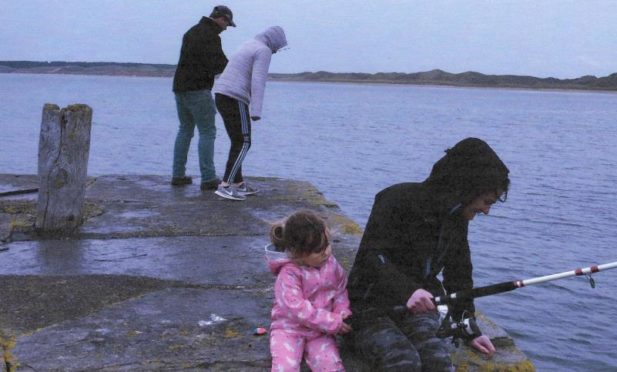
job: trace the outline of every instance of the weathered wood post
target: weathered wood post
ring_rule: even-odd
[[[36,228],[41,233],[70,233],[82,223],[82,208],[85,197],[85,191],[90,142],[92,110],[89,106],[81,104],[71,105],[60,110],[56,104],[45,104],[43,110],[39,146],[38,163],[39,187]]]

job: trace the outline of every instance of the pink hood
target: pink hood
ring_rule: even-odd
[[[286,252],[282,252],[276,251],[276,247],[272,244],[265,245],[265,253],[268,266],[271,271],[274,275],[278,275],[278,274],[283,266],[291,261],[289,257]]]

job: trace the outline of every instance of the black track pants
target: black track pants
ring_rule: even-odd
[[[215,97],[215,101],[217,109],[223,119],[225,127],[231,143],[223,181],[230,183],[239,183],[243,181],[242,170],[242,163],[251,145],[251,123],[249,109],[246,104],[233,98],[217,93]]]

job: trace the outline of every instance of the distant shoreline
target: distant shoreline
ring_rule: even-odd
[[[617,91],[617,72],[605,77],[585,76],[573,79],[539,78],[531,76],[505,75],[487,75],[476,72],[467,72],[456,74],[450,73],[440,70],[432,70],[427,72],[407,73],[335,73],[323,71],[286,74],[278,73],[268,74],[271,81],[350,83],[361,83],[411,85],[451,86],[456,87],[540,89],[603,91]],[[159,64],[124,63],[104,62],[46,62],[24,61],[0,61],[0,73],[53,74],[122,76],[147,77],[173,77],[177,65]]]

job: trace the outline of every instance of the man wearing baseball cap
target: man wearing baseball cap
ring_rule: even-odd
[[[199,134],[198,151],[202,190],[216,190],[220,181],[216,176],[213,158],[216,133],[215,120],[216,109],[211,92],[215,75],[220,74],[227,64],[228,60],[223,51],[219,34],[229,26],[236,27],[233,18],[233,13],[227,6],[219,5],[214,7],[209,17],[202,17],[198,24],[194,25],[184,34],[179,59],[174,78],[173,87],[180,126],[175,141],[172,177],[171,184],[176,187],[191,184],[193,179],[185,174],[188,151],[196,126]]]
[[[219,5],[214,8],[209,18],[216,19],[220,17],[225,17],[228,22],[228,26],[236,27],[236,25],[233,21],[233,14],[231,10],[227,7],[223,5]]]

